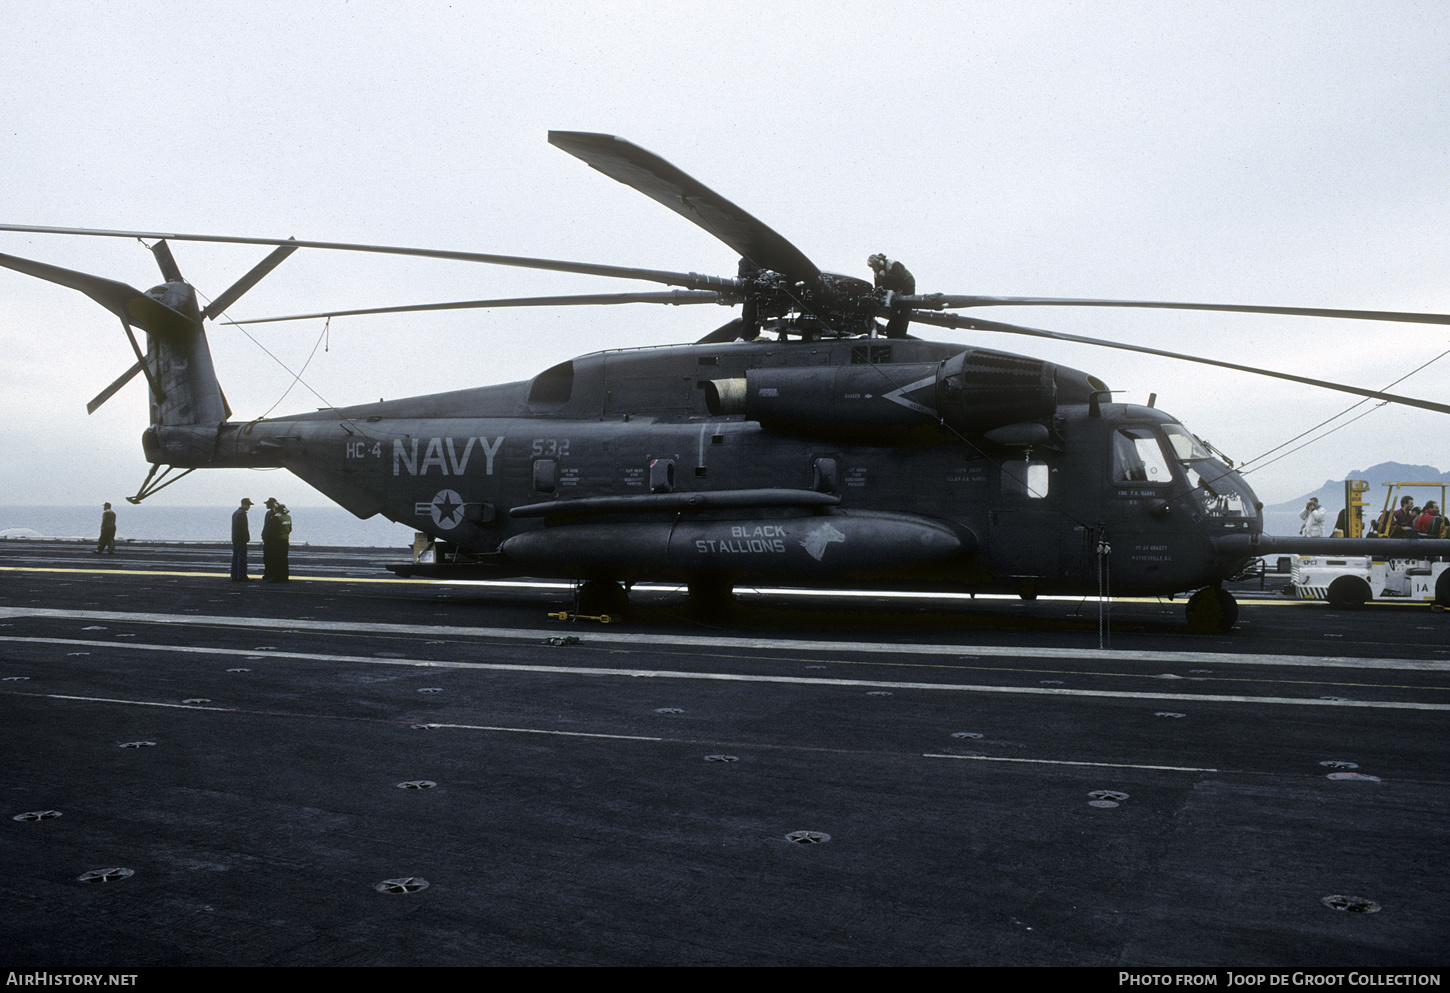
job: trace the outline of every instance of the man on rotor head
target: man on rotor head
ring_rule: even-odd
[[[879,253],[869,257],[868,262],[875,275],[875,288],[885,291],[884,304],[893,311],[887,326],[886,335],[890,338],[905,338],[910,321],[909,307],[893,302],[897,295],[914,295],[916,291],[914,276],[901,262],[890,259]]]

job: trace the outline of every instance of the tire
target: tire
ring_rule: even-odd
[[[723,619],[729,612],[734,604],[733,584],[727,579],[719,577],[698,577],[688,584],[688,593],[692,610],[695,614],[708,619]]]
[[[1237,621],[1239,610],[1237,602],[1231,594],[1219,587],[1209,587],[1198,591],[1189,600],[1186,607],[1187,622],[1190,630],[1200,633],[1224,633],[1230,630]]]
[[[628,613],[628,595],[624,587],[618,583],[604,580],[590,580],[582,584],[578,591],[577,600],[577,612],[585,616],[609,615],[612,619],[622,619]]]
[[[1437,577],[1435,603],[1445,608],[1450,608],[1450,569],[1446,569]]]
[[[1339,609],[1359,609],[1372,597],[1372,591],[1364,580],[1355,576],[1341,576],[1330,584],[1326,593],[1326,598],[1330,605]]]

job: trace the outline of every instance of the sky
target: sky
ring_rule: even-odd
[[[823,269],[869,278],[866,256],[880,251],[909,265],[921,292],[1215,302],[1450,313],[1450,6],[1437,2],[1025,2],[486,2],[7,3],[0,12],[0,223],[381,243],[734,275],[736,255],[685,220],[546,143],[549,129],[614,133],[659,154],[778,230]],[[238,420],[518,380],[585,351],[693,341],[734,316],[726,308],[631,306],[355,318],[208,330],[217,371]],[[89,417],[84,404],[134,361],[115,318],[79,293],[0,269],[0,471],[7,504],[94,504],[134,492],[144,476],[145,387],[139,378]],[[1149,397],[1239,463],[1275,450],[1247,478],[1266,504],[1289,499],[1354,470],[1390,460],[1450,469],[1447,415],[1365,403],[1347,427],[1277,448],[1356,403],[1354,397],[1235,372],[1093,347],[919,327],[924,336],[1037,356],[1097,374],[1130,403]],[[991,319],[1203,355],[1380,390],[1450,348],[1450,327],[1148,310],[1006,308],[976,312]],[[230,309],[233,318],[505,296],[660,288],[594,277],[435,261],[300,251]],[[0,251],[146,287],[161,281],[150,252],[134,240],[0,232]],[[197,471],[150,502],[223,506],[272,494],[299,508],[327,500],[285,472]],[[179,268],[206,298],[217,295],[266,254],[266,248],[174,243]],[[1396,385],[1393,391],[1450,403],[1450,356]]]

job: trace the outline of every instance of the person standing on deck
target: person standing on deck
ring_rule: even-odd
[[[232,554],[231,581],[250,581],[247,572],[247,544],[250,539],[250,534],[247,514],[253,503],[249,498],[243,498],[238,509],[232,514]]]

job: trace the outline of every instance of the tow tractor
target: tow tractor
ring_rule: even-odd
[[[1443,557],[1392,557],[1380,554],[1348,555],[1294,555],[1289,590],[1300,599],[1326,600],[1333,606],[1343,608],[1358,607],[1371,600],[1433,603],[1437,609],[1450,606],[1450,562]],[[1335,537],[1360,539],[1363,525],[1360,511],[1365,505],[1363,495],[1369,484],[1362,480],[1345,480],[1344,529],[1336,529]],[[1398,492],[1408,488],[1439,488],[1441,496],[1440,507],[1444,507],[1445,483],[1396,482],[1383,484],[1388,488],[1384,511],[1377,520],[1377,533],[1386,533]]]

